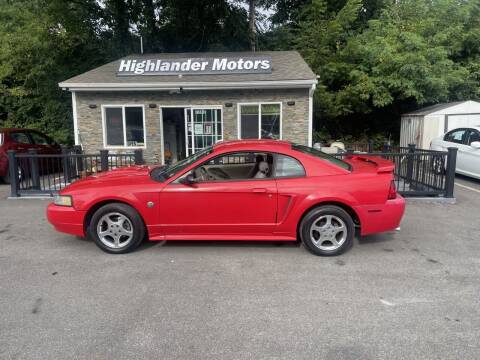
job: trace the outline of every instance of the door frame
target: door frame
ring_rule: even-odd
[[[222,141],[224,138],[224,116],[223,105],[197,105],[193,104],[184,105],[186,104],[170,105],[166,105],[158,104],[159,111],[160,127],[161,144],[160,148],[161,152],[161,164],[163,165],[165,164],[164,151],[164,140],[163,117],[163,108],[184,108],[184,121],[186,142],[185,147],[186,154],[188,154],[188,141],[187,136],[188,136],[186,120],[185,116],[187,109],[194,109],[192,108],[199,109],[219,109],[221,112],[221,117],[222,131],[221,135]]]

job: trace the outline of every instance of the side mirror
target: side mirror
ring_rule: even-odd
[[[476,149],[480,149],[480,141],[475,141],[471,143],[470,146]]]
[[[197,182],[192,174],[188,174],[188,175],[178,181],[182,184],[190,186],[196,183]]]

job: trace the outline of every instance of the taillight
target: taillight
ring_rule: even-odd
[[[390,186],[388,194],[388,200],[396,199],[397,195],[396,186],[394,180],[392,180],[390,184]]]

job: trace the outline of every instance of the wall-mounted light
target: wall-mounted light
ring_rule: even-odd
[[[289,106],[294,106],[295,105],[295,101],[288,101],[287,104]]]
[[[95,104],[89,104],[89,108],[92,109],[94,109],[98,106]]]
[[[226,102],[228,103],[225,103],[225,107],[231,107],[234,105],[230,102]]]
[[[149,108],[155,108],[158,106],[155,104],[149,104]]]

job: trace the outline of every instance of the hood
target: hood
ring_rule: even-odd
[[[130,184],[133,182],[138,183],[144,179],[150,179],[150,171],[156,166],[132,166],[128,167],[124,167],[111,170],[104,172],[100,172],[82,179],[75,181],[63,189],[60,194],[70,192],[68,191],[76,190],[98,185],[99,186],[124,185]]]
[[[119,168],[103,172],[96,173],[90,176],[85,179],[86,180],[101,179],[99,180],[111,179],[119,177],[135,177],[148,175],[153,167],[144,165],[139,166],[132,166]]]

